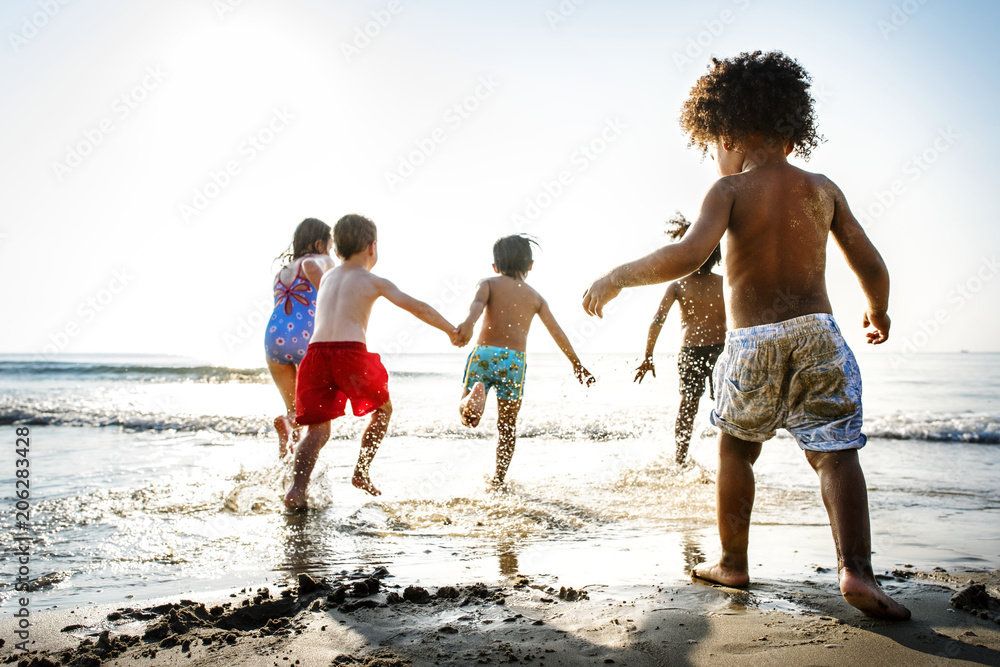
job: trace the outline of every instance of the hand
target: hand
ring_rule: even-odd
[[[874,313],[869,311],[864,314],[863,321],[863,327],[867,329],[871,325],[875,330],[866,332],[867,340],[869,344],[877,345],[885,342],[888,338],[891,321],[887,313]]]
[[[605,275],[594,282],[588,289],[583,296],[583,308],[590,315],[596,315],[603,319],[603,307],[620,293],[621,289],[613,286],[609,277]]]
[[[580,383],[588,387],[589,387],[596,382],[596,378],[585,368],[581,364],[576,364],[574,367],[574,374]]]
[[[641,382],[647,372],[651,372],[655,379],[655,369],[652,357],[646,357],[637,369],[637,373],[634,379],[635,382]]]
[[[463,341],[461,332],[459,328],[453,328],[448,334],[451,342],[454,346],[459,347],[463,347],[467,340]]]
[[[467,344],[471,339],[474,329],[474,323],[464,322],[458,326],[459,336],[459,341],[458,346],[461,347]]]

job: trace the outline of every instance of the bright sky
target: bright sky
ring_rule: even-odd
[[[161,353],[187,355],[222,364],[259,366],[275,264],[300,219],[316,216],[331,224],[348,211],[368,215],[379,225],[380,274],[460,322],[478,279],[490,273],[492,242],[520,230],[537,236],[542,247],[529,280],[545,297],[582,354],[619,350],[640,354],[662,287],[632,289],[596,328],[580,307],[580,295],[598,274],[663,244],[662,222],[677,209],[692,218],[715,175],[714,163],[688,148],[676,122],[681,103],[712,55],[727,57],[745,50],[783,49],[813,73],[821,131],[828,140],[803,167],[829,175],[840,185],[891,269],[893,334],[883,353],[998,349],[1000,224],[990,197],[996,193],[1000,54],[993,35],[1000,9],[994,2],[726,0],[698,3],[657,0],[452,0],[180,0],[135,3],[122,0],[7,0],[0,11],[3,34],[0,163],[0,278],[13,293],[0,336],[0,353]],[[445,352],[446,337],[386,303],[375,306],[368,346],[379,352]],[[862,292],[832,246],[828,282],[836,313],[854,348],[862,347]],[[679,341],[674,314],[657,350],[674,351]],[[542,326],[535,324],[530,349],[556,351]]]

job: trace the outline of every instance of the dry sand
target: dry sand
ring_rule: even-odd
[[[582,594],[553,578],[514,577],[504,588],[479,584],[427,590],[398,582],[382,568],[319,583],[301,574],[297,585],[286,589],[249,589],[201,601],[159,600],[121,608],[88,606],[35,614],[28,654],[15,649],[14,618],[6,613],[0,621],[0,663],[24,665],[279,665],[455,665],[517,663],[540,665],[759,665],[764,662],[793,665],[888,665],[977,664],[1000,665],[1000,573],[995,571],[929,572],[898,571],[880,578],[888,591],[913,611],[912,621],[897,623],[868,619],[846,604],[832,582],[758,583],[745,592],[691,582],[645,587],[582,586]],[[984,586],[968,590],[970,581]]]

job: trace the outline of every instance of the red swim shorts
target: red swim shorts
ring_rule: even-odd
[[[356,416],[363,416],[379,408],[389,400],[387,371],[381,362],[378,354],[369,353],[364,342],[343,341],[339,342],[311,342],[298,370],[296,385],[296,423],[304,425],[323,423],[342,416],[346,413],[346,401],[350,399],[353,412]]]

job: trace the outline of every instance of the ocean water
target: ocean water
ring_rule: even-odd
[[[465,429],[457,418],[464,355],[400,355],[387,359],[394,415],[370,474],[384,495],[373,499],[348,483],[366,419],[338,419],[312,478],[309,513],[289,516],[280,505],[292,464],[279,460],[271,422],[283,405],[265,370],[218,368],[183,359],[158,357],[70,356],[41,361],[22,356],[0,356],[0,430],[6,439],[0,475],[6,525],[0,533],[0,601],[9,600],[17,567],[11,556],[15,535],[30,535],[33,605],[58,606],[170,595],[281,581],[302,571],[321,575],[385,564],[401,580],[429,585],[498,580],[517,574],[556,577],[572,586],[665,582],[685,578],[686,567],[718,552],[714,506],[715,432],[708,423],[709,399],[703,398],[691,447],[694,465],[680,470],[672,464],[674,419],[678,397],[674,355],[658,356],[658,376],[634,385],[635,357],[609,354],[586,360],[599,382],[589,389],[577,384],[564,357],[529,353],[525,395],[507,488],[493,491],[485,482],[494,466],[496,409],[492,399],[479,430]],[[868,445],[861,453],[869,488],[875,569],[1000,566],[1000,354],[926,354],[906,358],[861,353]],[[814,474],[791,438],[781,434],[766,445],[756,468],[758,491],[751,535],[752,575],[769,580],[820,578],[837,563]],[[30,530],[15,529],[15,432],[17,426],[30,428]]]

